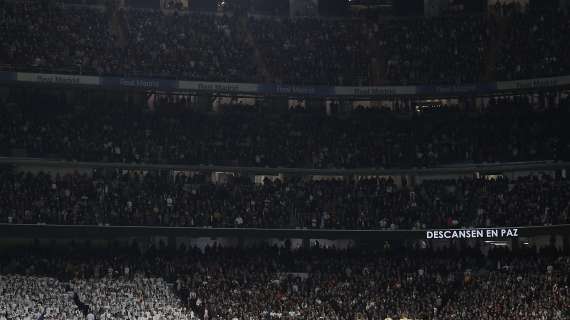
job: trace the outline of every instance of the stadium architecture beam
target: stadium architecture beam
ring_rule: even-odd
[[[442,239],[465,239],[496,240],[523,237],[548,236],[558,235],[563,236],[570,234],[570,225],[506,227],[454,229],[400,230],[347,230],[325,229],[282,229],[260,228],[223,228],[201,227],[168,227],[146,226],[118,226],[72,225],[18,224],[9,224],[1,223],[0,228],[0,238],[92,238],[107,239],[133,237],[152,237],[156,236],[197,238],[201,237],[270,238],[293,239],[342,239],[388,241],[396,241]]]
[[[80,162],[34,158],[0,157],[0,164],[13,165],[23,167],[54,168],[75,168],[94,169],[115,168],[129,170],[165,170],[207,172],[238,172],[264,175],[287,174],[295,174],[333,176],[353,176],[364,175],[373,176],[406,175],[428,175],[472,173],[477,172],[481,174],[503,172],[560,170],[570,168],[570,162],[542,161],[474,164],[452,165],[428,168],[387,169],[377,168],[342,169],[320,169],[273,167],[252,167],[230,166],[196,165],[155,164],[133,163],[91,162]]]

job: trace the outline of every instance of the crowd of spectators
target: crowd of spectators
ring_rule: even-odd
[[[101,75],[145,76],[165,78],[173,77],[191,80],[234,81],[249,82],[256,78],[255,65],[250,51],[237,33],[237,19],[230,16],[202,15],[165,15],[158,10],[144,9],[134,9],[126,11],[127,22],[117,27],[125,29],[126,43],[122,43],[111,31],[110,13],[102,9],[63,6],[47,1],[2,1],[0,8],[0,40],[5,44],[0,50],[0,65],[7,65],[21,71],[33,71],[92,74]]]
[[[109,75],[162,77],[180,79],[243,82],[271,81],[279,83],[321,85],[368,85],[382,83],[405,84],[455,84],[494,80],[486,78],[493,69],[497,80],[564,75],[569,72],[568,36],[570,27],[568,13],[561,11],[510,10],[499,15],[429,18],[399,19],[379,22],[367,19],[269,18],[249,17],[240,10],[228,15],[167,13],[154,9],[129,9],[124,12],[124,24],[113,23],[113,9],[97,9],[60,5],[55,1],[1,1],[0,6],[0,40],[4,44],[0,50],[0,64],[9,69],[24,71],[41,71]],[[123,29],[124,39],[113,32],[113,28]],[[269,77],[257,68],[265,64]],[[262,54],[256,61],[256,49]]]
[[[256,40],[256,44],[264,54],[264,59],[276,81],[282,83],[316,85],[322,84],[329,85],[367,85],[368,77],[369,52],[365,52],[369,40],[364,31],[358,29],[367,27],[363,24],[350,20],[321,20],[312,18],[288,19],[279,20],[267,18],[253,18],[249,19],[249,26]]]
[[[0,291],[3,297],[0,301],[0,319],[36,319],[43,311],[44,319],[80,319],[82,313],[93,319],[282,319],[474,319],[507,319],[515,316],[519,319],[565,320],[569,318],[570,302],[569,280],[570,260],[564,253],[550,250],[548,254],[536,254],[536,248],[521,249],[516,253],[503,250],[491,250],[486,257],[477,249],[455,249],[433,250],[351,248],[346,250],[313,247],[294,250],[259,245],[249,248],[207,247],[203,250],[181,248],[175,251],[151,247],[141,254],[137,249],[110,249],[104,254],[99,249],[78,247],[57,252],[44,248],[18,253],[6,253],[0,261]]]
[[[179,300],[164,279],[143,277],[138,276],[127,279],[117,279],[110,277],[103,279],[78,279],[70,281],[70,287],[76,292],[81,303],[86,305],[93,309],[93,314],[98,314],[100,319],[151,319],[155,320],[164,319],[190,319],[190,315],[186,313],[186,309],[182,307]],[[129,276],[129,267],[126,276]],[[100,309],[95,310],[96,306]]]
[[[240,35],[239,19],[234,16],[221,16],[201,14],[185,15],[165,15],[159,11],[147,10],[131,10],[127,12],[128,18],[128,43],[123,49],[119,50],[119,58],[115,73],[140,76],[149,75],[166,78],[175,77],[179,79],[196,80],[246,82],[255,82],[256,76],[256,66],[251,49]]]
[[[373,33],[373,40],[386,57],[386,78],[390,83],[419,84],[435,84],[450,83],[454,84],[479,82],[484,73],[485,55],[489,42],[492,20],[482,16],[470,16],[466,17],[454,17],[448,18],[407,20],[391,22],[378,28],[379,32]]]
[[[0,300],[0,319],[5,320],[35,320],[40,318],[41,314],[45,313],[44,319],[82,319],[81,313],[75,306],[72,301],[72,294],[68,293],[63,283],[53,277],[49,277],[18,275],[0,275],[0,294],[2,298]]]
[[[453,228],[565,224],[570,222],[570,184],[567,179],[547,176],[528,176],[511,180],[506,178],[488,179],[428,180],[416,185],[399,185],[390,179],[375,178],[356,180],[316,180],[293,178],[255,183],[250,178],[229,177],[220,181],[212,181],[205,175],[181,173],[177,175],[153,172],[142,173],[117,170],[82,173],[56,174],[3,171],[0,174],[0,223],[92,225],[137,225],[219,227],[268,227],[346,229],[400,229]]]
[[[110,67],[113,63],[115,55],[113,43],[114,38],[110,31],[108,17],[105,13],[99,10],[80,7],[73,7],[65,8],[58,6],[50,5],[50,1],[29,1],[0,1],[0,42],[4,45],[0,46],[0,65],[11,67],[21,71],[32,71],[70,73],[99,74],[111,72]]]
[[[118,319],[146,320],[187,319],[192,319],[174,293],[163,279],[135,277],[130,279],[97,278],[85,279],[77,279],[67,282],[61,281],[52,277],[45,277],[18,275],[0,275],[0,292],[3,296],[0,300],[0,319],[17,320],[56,319],[60,320],[95,319],[107,320]]]
[[[454,319],[507,319],[515,317],[522,319],[565,319],[569,316],[562,311],[567,308],[568,300],[560,292],[568,292],[567,286],[561,287],[559,281],[568,278],[546,275],[538,275],[531,272],[517,273],[507,273],[499,271],[492,271],[487,277],[486,281],[478,281],[468,286],[446,306],[443,313]],[[480,306],[474,308],[470,306]]]
[[[274,112],[241,112],[213,114],[193,111],[188,105],[174,112],[160,106],[153,111],[136,106],[128,106],[94,102],[88,107],[71,108],[38,96],[30,103],[4,104],[0,106],[0,155],[13,155],[15,150],[28,157],[55,158],[76,161],[97,161],[131,163],[165,163],[176,164],[311,168],[351,168],[430,167],[453,164],[570,159],[570,142],[566,127],[569,116],[567,107],[553,108],[546,110],[531,110],[527,102],[495,102],[486,112],[446,112],[406,115],[386,112],[359,110],[337,116],[327,116],[323,113]]]
[[[559,10],[547,13],[528,10],[523,12],[520,8],[515,7],[505,10],[502,14],[505,25],[498,52],[497,75],[499,79],[509,80],[541,77],[547,75],[566,75],[570,73],[570,30],[570,17],[568,12]]]

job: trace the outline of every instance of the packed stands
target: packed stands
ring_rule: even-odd
[[[196,14],[189,16],[164,16],[159,11],[133,10],[128,12],[128,44],[116,52],[119,59],[112,73],[135,76],[151,76],[163,78],[175,77],[180,79],[195,80],[247,82],[256,82],[256,70],[252,55],[252,49],[243,42],[239,32],[243,32],[240,28],[239,21],[236,17],[226,16],[222,17]]]
[[[276,82],[294,84],[317,85],[321,84],[332,85],[367,85],[369,54],[364,48],[370,40],[365,32],[358,29],[363,27],[357,21],[347,20],[322,20],[307,18],[292,20],[278,20],[267,18],[250,18],[249,27],[253,34],[257,45],[264,54],[264,58]]]
[[[492,31],[493,23],[492,17],[469,16],[467,17],[452,17],[436,19],[424,19],[396,21],[385,25],[377,33],[373,34],[373,39],[387,58],[386,63],[386,80],[394,84],[402,83],[407,84],[413,84],[472,83],[480,81],[484,71],[484,61],[486,52],[490,44],[489,38]]]
[[[0,9],[0,40],[4,44],[0,50],[0,64],[7,70],[53,72],[81,74],[135,76],[197,80],[286,83],[291,84],[355,85],[392,84],[453,84],[563,75],[568,74],[569,13],[562,11],[510,10],[485,16],[422,18],[381,21],[366,19],[345,19],[323,20],[315,18],[294,19],[249,17],[240,10],[228,15],[167,13],[154,9],[128,9],[118,14],[112,7],[96,9],[65,5],[47,1],[2,1]]]
[[[538,256],[536,248],[523,248],[515,252],[498,249],[490,250],[485,257],[478,249],[419,249],[361,248],[341,249],[307,248],[292,250],[263,245],[250,248],[206,247],[203,251],[195,248],[172,251],[151,247],[142,254],[130,249],[109,248],[105,254],[96,249],[75,245],[62,252],[45,248],[4,254],[0,267],[1,276],[0,289],[6,299],[0,300],[0,317],[7,315],[8,319],[36,315],[46,310],[45,319],[75,319],[79,309],[100,319],[298,319],[471,319],[475,317],[483,319],[509,318],[514,315],[521,319],[544,319],[561,320],[570,318],[570,294],[568,287],[569,256],[552,248],[543,248]],[[88,249],[89,254],[79,252]]]
[[[103,11],[81,7],[73,7],[65,8],[49,5],[49,1],[20,1],[12,2],[2,1],[0,11],[0,40],[3,44],[0,50],[0,65],[6,65],[17,70],[26,71],[58,72],[76,74],[101,74],[112,73],[112,67],[115,63],[116,50],[113,46],[113,37],[110,32],[108,18]]]
[[[215,114],[193,111],[192,105],[185,101],[164,105],[157,99],[155,108],[151,110],[136,104],[129,106],[103,102],[93,102],[88,106],[73,107],[62,104],[55,98],[39,96],[16,98],[0,106],[0,155],[12,155],[15,149],[30,157],[53,158],[77,161],[98,161],[128,163],[166,163],[175,164],[315,168],[391,168],[430,167],[448,164],[570,159],[570,139],[565,132],[568,119],[568,101],[548,109],[534,109],[524,95],[513,99],[491,99],[489,107],[482,112],[460,112],[453,108],[439,112],[402,114],[369,109],[360,109],[337,116],[326,116],[324,112],[314,113],[284,112],[238,112]]]
[[[511,9],[503,13],[506,26],[504,32],[504,40],[500,44],[499,61],[497,67],[497,75],[499,79],[505,79],[509,80],[525,78],[535,78],[547,75],[569,75],[570,57],[570,24],[568,14],[560,10],[546,13],[542,12],[528,11],[524,13]]]
[[[93,316],[97,313],[97,319],[190,319],[190,314],[186,314],[185,308],[180,306],[180,302],[164,280],[157,278],[146,278],[138,277],[126,280],[107,278],[77,279],[67,282],[60,281],[56,278],[25,275],[0,275],[0,292],[2,296],[0,303],[0,319],[29,319],[33,316],[35,320],[42,315],[44,319],[90,319],[89,315]]]
[[[0,319],[36,319],[46,310],[46,319],[54,319],[61,317],[68,319],[80,319],[81,312],[73,305],[71,294],[67,294],[65,287],[59,280],[49,277],[18,275],[0,275],[0,293],[2,297],[0,300]]]
[[[144,173],[122,173],[119,169],[88,174],[51,174],[1,171],[0,190],[4,196],[0,200],[0,222],[32,224],[186,226],[215,227],[270,227],[332,229],[408,229],[512,226],[570,224],[570,184],[567,179],[547,176],[529,176],[510,180],[506,178],[490,179],[427,180],[416,186],[398,186],[390,179],[334,180],[312,181],[308,179],[292,178],[255,184],[250,178],[232,178],[220,183],[209,182],[206,176],[180,174],[175,176],[153,172]]]
[[[296,320],[507,320],[570,320],[570,182],[567,173],[570,156],[570,93],[563,82],[530,80],[501,91],[483,90],[473,97],[459,84],[570,75],[570,13],[498,4],[485,15],[454,15],[435,18],[285,18],[290,1],[243,0],[213,1],[80,1],[0,0],[0,279],[0,320]],[[247,83],[319,86],[429,85],[434,96],[380,94],[375,101],[353,101],[346,95],[314,98],[307,96],[244,96],[198,89],[123,88],[76,86],[60,83],[29,82],[11,71]],[[484,231],[521,230],[513,236],[431,237],[438,229],[461,229],[464,234]],[[450,96],[437,94],[440,87],[449,87]],[[211,8],[219,12],[191,12],[200,7]]]

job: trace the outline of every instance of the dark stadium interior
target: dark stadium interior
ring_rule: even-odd
[[[0,320],[439,320],[570,320],[570,0],[0,0]]]

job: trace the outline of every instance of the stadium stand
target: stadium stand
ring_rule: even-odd
[[[314,181],[296,178],[255,183],[248,178],[232,178],[223,183],[210,183],[205,176],[170,175],[151,172],[144,174],[122,173],[118,170],[80,174],[51,175],[4,171],[0,174],[0,191],[4,195],[0,201],[0,222],[22,224],[109,225],[245,227],[270,227],[329,229],[393,229],[459,228],[566,224],[570,223],[570,185],[567,179],[547,176],[491,179],[428,180],[416,186],[397,186],[391,179],[335,180]]]
[[[30,157],[53,158],[81,161],[98,161],[128,163],[156,163],[275,167],[320,168],[391,168],[430,167],[449,164],[570,159],[570,143],[566,128],[569,115],[567,101],[561,100],[559,104],[545,109],[530,104],[525,95],[514,99],[491,99],[488,108],[482,111],[459,111],[453,107],[448,111],[420,114],[415,111],[404,114],[361,109],[341,116],[326,116],[324,112],[316,113],[239,112],[215,114],[194,111],[192,105],[185,100],[170,104],[159,99],[152,110],[140,105],[127,106],[103,102],[93,102],[87,106],[73,107],[40,95],[31,98],[25,92],[23,97],[9,98],[7,103],[0,107],[0,118],[4,124],[0,129],[0,155],[11,155],[13,150],[20,150]]]
[[[195,248],[172,251],[150,247],[143,255],[135,249],[109,249],[104,255],[92,247],[88,255],[80,253],[83,248],[67,249],[63,257],[55,258],[63,252],[46,248],[17,253],[8,253],[2,258],[0,290],[5,298],[0,300],[0,316],[9,319],[29,319],[30,315],[45,313],[44,319],[80,319],[80,306],[86,308],[81,311],[100,319],[390,319],[508,319],[515,315],[520,319],[542,319],[563,320],[569,317],[570,295],[568,283],[569,256],[552,248],[543,248],[539,255],[536,248],[522,248],[515,252],[499,249],[490,250],[485,257],[478,249],[403,249],[328,249],[317,247],[293,250],[265,246],[250,248],[207,247],[202,251]]]
[[[331,4],[328,13],[343,11],[343,17],[317,16],[325,1],[255,0],[0,0],[0,320],[514,320],[570,320],[570,130],[570,13],[551,0],[529,1],[528,6],[498,1],[484,12],[466,14],[488,2],[467,0],[433,1],[356,0]],[[425,17],[419,17],[405,4],[425,4]],[[427,6],[437,3],[450,5],[440,12]],[[386,15],[409,9],[409,17]],[[348,13],[353,4],[361,11]]]
[[[511,80],[515,79],[539,77],[545,75],[561,75],[570,73],[568,59],[570,47],[568,45],[570,25],[568,21],[568,14],[560,10],[544,13],[530,10],[524,13],[512,9],[504,11],[506,23],[505,37],[500,46],[500,61],[497,67],[499,78]]]
[[[107,278],[79,279],[68,282],[62,282],[54,278],[32,276],[9,275],[0,277],[1,282],[0,289],[3,298],[0,304],[0,318],[4,313],[5,319],[28,319],[32,316],[38,317],[42,315],[44,319],[89,319],[97,314],[97,319],[190,319],[190,315],[185,314],[184,309],[164,280],[155,278],[137,278],[126,280]]]
[[[455,84],[488,81],[486,61],[492,61],[490,68],[496,80],[568,75],[569,37],[568,13],[560,10],[543,11],[531,10],[500,10],[501,14],[488,16],[450,17],[426,19],[422,18],[383,22],[368,19],[320,20],[315,18],[289,19],[248,18],[244,13],[220,16],[208,14],[167,14],[155,9],[130,9],[125,11],[118,33],[113,33],[110,25],[115,11],[63,5],[56,2],[24,1],[3,1],[0,13],[2,17],[0,40],[4,44],[0,52],[0,65],[9,70],[103,75],[144,76],[197,80],[260,82],[267,81],[293,84],[368,85],[382,83],[414,84],[441,83]],[[379,61],[381,74],[372,77],[374,61]],[[257,64],[254,53],[257,49],[261,52],[262,62]],[[261,64],[269,70],[269,79],[262,76]],[[494,59],[487,60],[493,51],[498,56]],[[126,41],[120,41],[122,34]]]

